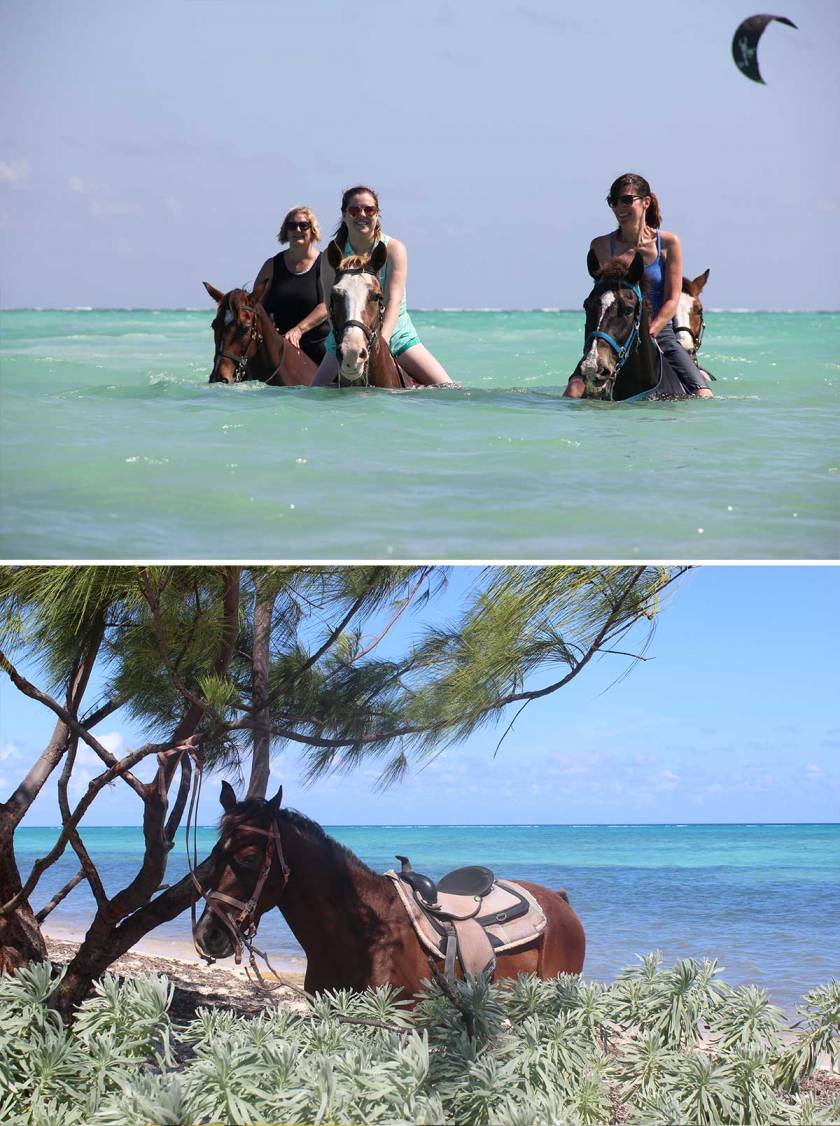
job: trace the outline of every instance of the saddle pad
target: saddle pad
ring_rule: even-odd
[[[456,920],[456,931],[466,929],[460,925],[460,919],[470,919],[476,927],[480,924],[494,955],[518,949],[539,937],[545,928],[546,919],[541,907],[527,889],[510,881],[497,880],[490,894],[479,901],[472,897],[441,895],[439,899],[447,914]],[[422,946],[438,958],[445,957],[447,941],[446,929],[439,924],[447,922],[445,915],[437,923],[427,915],[416,901],[412,890],[392,869],[384,873],[393,883]],[[523,898],[527,904],[527,911],[513,918],[508,917],[508,912],[514,904],[518,905]]]

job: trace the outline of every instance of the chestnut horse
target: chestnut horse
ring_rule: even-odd
[[[263,913],[278,906],[308,959],[304,987],[310,992],[348,988],[358,991],[388,983],[414,995],[431,975],[428,955],[422,948],[391,880],[372,871],[352,852],[327,835],[321,827],[298,812],[280,808],[282,788],[272,800],[250,798],[240,802],[227,782],[222,785],[221,802],[224,809],[220,838],[213,851],[212,890],[204,893],[208,903],[193,931],[200,954],[213,960],[241,952],[242,935],[253,934]],[[564,895],[535,884],[522,883],[540,904],[548,923],[540,938],[518,951],[497,956],[496,975],[505,978],[533,972],[545,979],[563,972],[581,972],[586,939],[580,922]]]
[[[235,289],[225,294],[204,281],[207,292],[217,302],[217,312],[212,324],[215,343],[214,365],[208,382],[236,383],[245,380],[257,380],[268,384],[287,386],[310,386],[317,367],[307,355],[284,339],[260,303],[266,283],[261,283],[251,295],[244,289]]]
[[[691,280],[683,276],[682,288],[676,313],[673,320],[674,330],[681,344],[689,353],[703,375],[710,381],[716,378],[699,365],[698,353],[701,346],[705,327],[703,308],[700,295],[708,279],[710,272],[708,268],[704,273]]]
[[[334,241],[328,246],[327,257],[336,274],[330,297],[330,317],[340,367],[338,381],[340,386],[372,386],[391,389],[407,389],[420,385],[398,366],[381,334],[384,313],[384,299],[379,274],[387,259],[387,246],[380,242],[369,256],[344,256],[338,244]]]
[[[620,401],[656,398],[686,398],[686,392],[650,337],[647,305],[643,295],[644,262],[641,253],[637,252],[628,266],[624,258],[613,259],[600,268],[591,250],[587,266],[596,283],[583,305],[586,315],[586,331],[584,353],[569,380],[564,396],[570,398],[584,398]]]

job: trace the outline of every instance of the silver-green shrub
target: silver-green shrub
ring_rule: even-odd
[[[455,983],[455,997],[472,1013],[475,1036],[467,1035],[463,1014],[435,984],[428,983],[414,1009],[387,986],[362,994],[340,991],[320,996],[304,1011],[270,1007],[252,1018],[217,1009],[200,1009],[188,1025],[176,1026],[168,1015],[173,991],[167,979],[151,976],[123,982],[106,975],[66,1029],[48,1002],[62,975],[43,963],[0,978],[0,1122],[49,1126],[280,1122],[445,1123],[528,1126],[540,1123],[609,1123],[621,1117],[632,1123],[824,1123],[840,1121],[840,1104],[824,1104],[799,1089],[821,1060],[836,1065],[840,1056],[840,986],[836,981],[806,994],[797,1027],[785,1030],[781,1012],[755,987],[730,988],[718,979],[717,963],[684,960],[667,970],[653,954],[608,986],[565,975],[547,983],[530,976],[493,985],[479,978]]]

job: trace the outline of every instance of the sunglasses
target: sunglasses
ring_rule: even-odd
[[[643,196],[626,193],[615,197],[608,196],[606,199],[607,205],[613,208],[619,204],[628,205],[634,201],[644,198]]]
[[[306,231],[310,229],[311,225],[309,221],[289,221],[286,225],[288,231]]]
[[[346,208],[348,212],[354,219],[361,216],[366,217],[372,217],[376,215],[378,210],[377,206],[355,205],[351,205]]]

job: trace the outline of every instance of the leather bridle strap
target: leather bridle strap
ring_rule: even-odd
[[[290,871],[284,856],[277,819],[275,818],[268,830],[255,827],[246,827],[245,831],[266,836],[267,840],[262,866],[253,891],[247,903],[217,891],[205,893],[193,875],[193,880],[201,896],[215,916],[220,919],[230,932],[233,940],[236,964],[241,962],[243,940],[247,941],[255,936],[257,929],[254,916],[260,896],[269,874],[275,854],[280,866],[283,890],[288,882]],[[234,918],[218,903],[237,909],[238,913]],[[196,948],[202,957],[208,957],[199,949],[196,942]]]

